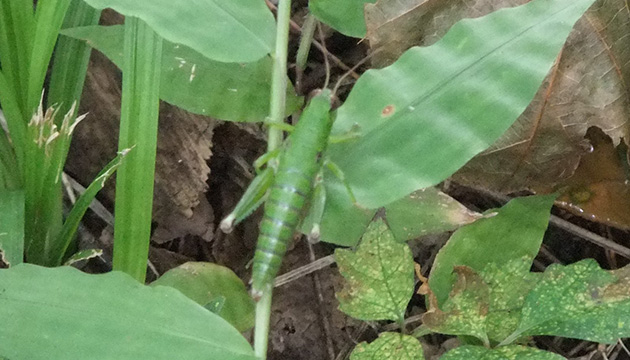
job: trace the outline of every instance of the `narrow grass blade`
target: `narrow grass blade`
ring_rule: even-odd
[[[145,279],[151,227],[153,191],[157,137],[162,39],[158,36],[140,19],[128,17],[125,23],[125,55],[123,67],[123,88],[121,110],[121,121],[119,139],[119,150],[136,147],[118,171],[116,187],[115,210],[114,269],[126,272],[143,284]]]
[[[62,113],[66,113],[75,101],[79,103],[88,66],[91,49],[85,42],[68,37],[64,36],[59,38],[54,57],[50,83],[48,94],[48,100],[49,104],[58,104],[59,108]],[[71,0],[71,3],[66,14],[62,27],[63,29],[72,28],[79,26],[97,25],[100,17],[100,12],[88,5],[83,0]]]
[[[24,239],[24,193],[21,191],[6,191],[0,190],[0,268],[16,265],[22,263],[23,259]]]
[[[104,187],[105,183],[114,173],[122,163],[129,150],[124,150],[105,167],[97,176],[78,199],[69,214],[64,223],[61,231],[55,243],[59,247],[59,251],[54,252],[58,255],[57,262],[61,264],[62,258],[71,242],[76,232],[80,222],[83,216],[89,207],[92,201],[100,190]]]
[[[30,55],[30,65],[28,71],[28,101],[26,105],[27,116],[36,108],[39,102],[48,67],[65,14],[70,4],[70,0],[49,0],[47,1],[39,1],[37,7],[35,15],[35,20],[36,26],[34,36],[32,40],[32,52]]]

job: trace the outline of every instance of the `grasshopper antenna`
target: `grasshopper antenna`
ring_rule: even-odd
[[[381,48],[379,48],[373,51],[362,59],[349,70],[342,75],[337,81],[332,91],[332,94],[336,94],[338,89],[343,81],[344,80],[352,73],[356,70],[375,55],[381,51]]]
[[[324,34],[322,28],[321,24],[318,20],[317,26],[318,34],[320,38],[320,41],[322,44],[324,59],[326,74],[325,80],[323,88],[327,88],[329,83],[331,74],[330,65],[328,58],[328,51],[326,46]]]

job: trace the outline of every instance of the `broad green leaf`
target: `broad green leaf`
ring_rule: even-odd
[[[455,23],[465,18],[475,18],[483,16],[502,8],[526,4],[529,0],[458,0],[452,1],[430,0],[381,0],[374,4],[365,5],[365,14],[367,33],[366,37],[369,41],[370,48],[378,51],[371,59],[372,65],[379,67],[390,65],[405,51],[413,46],[428,46],[439,40],[448,30]]]
[[[210,304],[212,308],[217,309],[216,313],[229,322],[237,329],[242,332],[252,328],[254,324],[254,303],[240,278],[228,268],[216,264],[203,262],[188,262],[168,271],[150,285],[161,285],[175,288],[202,306]],[[223,305],[219,307],[217,303],[223,301]]]
[[[167,0],[84,0],[90,5],[98,9],[111,8],[124,15],[142,19],[159,35],[170,42],[187,46],[212,60],[224,62],[250,62],[255,61],[270,53],[273,46],[275,34],[275,22],[273,16],[263,1],[239,0],[224,1],[220,0],[190,1],[175,4]]]
[[[405,241],[426,235],[445,232],[454,230],[463,225],[469,224],[482,217],[482,215],[470,210],[453,198],[433,187],[429,187],[415,192],[404,198],[385,206],[388,223],[397,241]]]
[[[454,270],[457,276],[457,280],[448,298],[445,302],[441,309],[433,307],[426,312],[423,317],[423,324],[432,330],[440,333],[454,335],[466,335],[473,336],[481,340],[484,344],[489,345],[489,342],[485,326],[485,321],[489,305],[490,290],[488,286],[479,275],[469,268],[464,266],[458,266]]]
[[[594,127],[601,129],[616,146],[624,139],[626,143],[630,137],[630,94],[627,87],[630,82],[630,18],[627,0],[598,0],[577,24],[556,64],[531,104],[508,131],[503,134],[491,147],[467,164],[456,176],[457,181],[506,193],[535,188],[553,188],[572,174],[586,153],[584,136]],[[628,189],[613,181],[610,186],[600,183],[596,184],[593,197],[614,199],[628,197]],[[575,213],[594,221],[591,213],[594,207],[589,206],[582,212],[574,208]],[[593,183],[587,178],[583,178],[580,185],[584,188]],[[614,211],[620,214],[628,213],[628,208],[623,207]],[[605,221],[605,212],[594,216]],[[582,200],[574,205],[582,207]]]
[[[342,1],[334,0],[309,0],[309,9],[318,19],[340,32],[348,36],[362,38],[366,35],[366,27],[364,15],[364,4],[377,2],[374,0],[346,0]]]
[[[210,60],[188,47],[164,41],[163,47],[160,97],[165,101],[194,113],[229,121],[244,121],[248,122],[263,121],[269,112],[270,83],[272,62],[271,57],[265,57],[255,62],[243,64],[235,63],[224,63]],[[120,67],[122,63],[123,26],[92,26],[63,30],[62,34],[75,38],[85,40],[89,45],[102,52],[113,62]],[[289,81],[287,93],[287,114],[295,111],[301,104],[301,100],[296,94]]]
[[[552,265],[544,273],[542,279],[527,297],[522,312],[522,319],[518,329],[508,340],[521,334],[534,335],[545,334],[566,336],[595,341],[614,343],[618,338],[630,336],[630,325],[624,315],[630,313],[630,267],[614,272],[603,271],[594,260],[588,259],[566,266]]]
[[[530,347],[516,345],[500,347],[494,349],[478,346],[466,345],[454,349],[443,355],[439,360],[561,360],[566,358],[559,355],[549,352]]]
[[[455,280],[453,270],[454,266],[465,265],[478,272],[482,270],[490,263],[494,263],[499,267],[503,264],[508,264],[511,260],[526,258],[531,262],[538,252],[549,220],[549,213],[554,201],[554,196],[533,196],[513,199],[503,207],[497,210],[495,216],[478,220],[474,223],[461,228],[457,230],[438,254],[435,260],[429,279],[430,286],[440,305],[446,300]]]
[[[369,344],[362,342],[357,345],[350,356],[350,360],[424,360],[424,356],[422,347],[419,341],[412,336],[389,332],[385,332],[380,334],[378,339]]]
[[[335,258],[340,270],[346,281],[342,290],[336,294],[340,303],[339,308],[348,315],[361,320],[393,320],[402,323],[407,305],[413,293],[414,265],[411,251],[407,245],[396,242],[386,224],[380,219],[370,224],[356,252],[349,250],[341,249],[335,250]]]
[[[0,193],[0,268],[18,265],[23,262],[24,250],[24,193],[20,190],[13,191],[1,190]]]
[[[0,270],[0,316],[2,323],[0,330],[0,354],[12,360],[85,359],[106,360],[169,359],[201,359],[256,360],[255,356],[249,344],[240,333],[220,317],[208,311],[176,290],[169,287],[150,287],[140,284],[128,275],[118,272],[99,275],[85,274],[71,267],[46,268],[28,264],[22,264],[7,270]]]
[[[333,131],[336,135],[345,134],[358,126],[361,137],[346,142],[333,144],[329,147],[330,157],[343,171],[359,203],[369,208],[383,206],[416,190],[434,185],[452,174],[475,155],[487,148],[507,129],[528,105],[553,64],[573,25],[595,0],[535,0],[525,5],[509,9],[503,9],[481,18],[460,21],[438,42],[427,48],[413,48],[404,53],[396,63],[383,69],[367,71],[358,81],[344,104],[339,108]]]

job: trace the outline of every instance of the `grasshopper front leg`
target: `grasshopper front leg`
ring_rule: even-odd
[[[220,222],[220,229],[225,233],[230,233],[235,225],[239,223],[256,209],[264,202],[267,191],[273,182],[274,178],[274,169],[271,167],[267,167],[257,175],[247,189],[243,196],[239,201],[234,210],[225,218]]]

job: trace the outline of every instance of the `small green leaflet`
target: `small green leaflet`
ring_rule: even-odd
[[[357,345],[350,356],[350,360],[424,360],[424,356],[421,344],[418,340],[412,336],[389,332],[385,332],[380,334],[378,339],[369,344],[362,342]]]
[[[337,295],[340,304],[340,308],[344,313],[361,320],[392,320],[402,323],[407,305],[413,293],[414,283],[414,265],[412,255],[408,245],[396,242],[391,232],[383,220],[376,220],[370,224],[356,252],[349,250],[339,249],[335,251],[335,256],[340,272],[346,280],[344,287]]]
[[[477,346],[467,345],[453,349],[442,356],[439,360],[567,360],[559,355],[530,347],[514,345],[501,347],[493,349],[489,349],[485,347]]]

